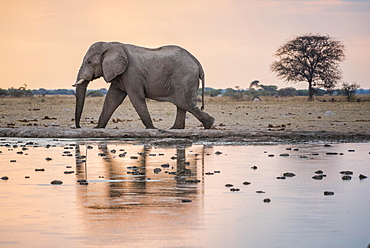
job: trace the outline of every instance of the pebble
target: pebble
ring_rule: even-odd
[[[199,183],[202,181],[200,180],[185,180],[185,183]]]
[[[334,195],[334,192],[330,191],[326,191],[325,190],[324,195]]]
[[[3,180],[8,180],[10,178],[8,176],[4,176],[0,178]]]
[[[205,175],[214,175],[214,173],[210,172],[206,172]]]
[[[234,192],[239,191],[241,190],[238,188],[231,188],[230,191]]]
[[[225,187],[233,187],[233,184],[226,184]]]
[[[215,154],[218,155],[222,154],[222,152],[218,151],[216,151]]]
[[[271,199],[270,198],[266,198],[262,201],[266,203],[272,202],[271,201]]]
[[[81,185],[88,185],[89,184],[87,180],[83,179],[78,180],[76,181]]]
[[[286,177],[292,177],[297,176],[293,173],[291,172],[290,172],[283,173],[283,176]]]
[[[10,160],[10,162],[16,162],[16,160]]]
[[[324,176],[322,175],[316,175],[311,178],[317,180],[322,180]]]
[[[164,163],[166,164],[162,164],[161,167],[164,168],[169,168],[170,167],[169,163]]]
[[[59,180],[54,180],[50,183],[54,185],[59,185],[63,184],[63,182]]]
[[[353,178],[350,176],[346,175],[342,177],[342,180],[350,180]]]
[[[331,147],[331,145],[329,144],[325,144],[324,147]]]
[[[247,181],[243,182],[243,185],[250,185],[252,183],[250,182]]]
[[[75,172],[73,171],[64,171],[64,174],[73,174]]]
[[[256,193],[261,194],[266,192],[259,190],[257,191],[256,192]]]
[[[51,161],[53,159],[49,157],[46,157],[45,160],[47,161]]]
[[[221,171],[214,171],[214,173],[221,173]]]
[[[353,172],[351,171],[341,171],[340,174],[349,175],[353,175]]]
[[[43,168],[39,168],[37,169],[36,167],[35,171],[45,171],[45,169]]]
[[[189,199],[188,199],[182,199],[181,201],[184,203],[189,203],[193,201]]]
[[[348,150],[348,152],[355,152],[355,150]]]
[[[314,172],[317,174],[323,174],[323,171],[322,170],[318,170]]]
[[[26,179],[29,179],[31,177],[29,176],[25,176]]]
[[[138,167],[136,166],[128,166],[127,169],[134,170],[138,170]]]
[[[274,157],[276,155],[272,154],[269,154],[268,157]]]
[[[280,176],[276,177],[276,179],[280,179],[283,180],[287,178],[284,176]]]
[[[157,173],[161,172],[161,169],[159,168],[155,168],[154,171],[154,173],[159,174]]]
[[[256,170],[257,168],[257,166],[252,166],[251,169]]]
[[[360,180],[365,179],[368,177],[362,174],[360,174],[359,177]]]
[[[288,157],[290,155],[288,154],[284,153],[286,154],[280,154],[281,157]]]
[[[338,153],[336,152],[327,152],[326,155],[338,155]]]

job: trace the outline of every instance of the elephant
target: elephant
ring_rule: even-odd
[[[96,42],[90,46],[84,58],[78,73],[76,83],[72,86],[76,86],[76,98],[75,121],[76,128],[80,128],[80,121],[86,95],[87,85],[93,80],[103,76],[104,80],[110,84],[96,128],[105,128],[109,120],[116,109],[123,101],[127,95],[140,118],[146,129],[155,129],[146,104],[146,98],[153,99],[159,101],[167,101],[173,103],[177,108],[177,114],[172,129],[185,129],[185,119],[187,111],[193,114],[203,125],[205,129],[211,128],[215,119],[204,111],[204,98],[205,76],[203,69],[200,63],[193,55],[183,48],[178,46],[170,45],[152,49],[118,42]],[[199,87],[199,78],[202,82],[202,105],[200,110],[197,106],[197,91]]]

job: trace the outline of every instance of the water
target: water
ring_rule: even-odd
[[[39,139],[25,146],[29,150],[21,150],[29,140],[17,139],[7,139],[0,142],[0,177],[8,176],[10,180],[0,180],[0,247],[199,247],[366,247],[370,242],[370,178],[359,180],[359,174],[370,176],[370,148],[368,143],[344,144],[333,144],[326,148],[323,143],[286,145],[246,145],[242,146],[200,145],[164,148],[120,141],[83,141]],[[352,180],[344,181],[339,171],[349,170],[353,172]],[[327,176],[320,180],[311,179],[317,170],[322,170]],[[296,176],[291,178],[276,179],[286,172],[293,172]],[[79,185],[76,180],[88,179],[89,185]],[[230,184],[241,190],[233,192],[224,184]],[[50,185],[52,180],[61,180],[63,185]],[[324,191],[332,191],[335,195],[324,195]],[[339,155],[325,155],[328,151]],[[162,169],[157,174],[153,171],[157,168]],[[263,201],[267,198],[271,199],[269,203]],[[67,171],[75,172],[70,174],[63,174]],[[289,154],[286,158],[279,154]],[[243,185],[246,180],[251,185]],[[167,162],[169,166],[161,166]]]

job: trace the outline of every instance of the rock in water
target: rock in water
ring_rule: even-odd
[[[342,179],[343,180],[350,180],[353,178],[351,176],[345,175],[347,176],[343,176]]]
[[[334,195],[334,192],[330,191],[326,191],[325,190],[324,195]]]
[[[50,183],[53,185],[59,185],[63,184],[63,182],[59,180],[54,180]]]
[[[362,174],[360,174],[359,177],[360,180],[365,179],[368,177]]]

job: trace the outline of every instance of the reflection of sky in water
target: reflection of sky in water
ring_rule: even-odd
[[[31,247],[35,244],[40,247],[60,245],[64,247],[97,246],[139,247],[144,245],[152,247],[182,247],[186,246],[215,247],[366,247],[370,240],[370,179],[358,180],[358,174],[370,175],[368,144],[333,144],[331,148],[319,144],[252,146],[212,146],[195,145],[186,147],[164,148],[117,141],[67,141],[37,140],[39,146],[30,145],[20,154],[25,140],[9,139],[1,141],[0,154],[0,177],[8,176],[10,180],[0,180],[1,215],[0,230],[0,247]],[[341,170],[351,170],[354,174],[351,181],[342,181]],[[321,168],[327,176],[322,180],[312,180],[313,173]],[[294,172],[297,176],[283,180],[275,179],[285,172]],[[232,192],[224,186],[228,183],[233,184],[240,192]],[[50,183],[54,179],[63,180],[63,185],[53,187]],[[87,186],[76,184],[77,179],[86,179],[90,182]],[[335,196],[324,196],[323,191],[335,191]],[[338,152],[344,155],[326,155],[326,152]],[[263,203],[264,198],[271,198],[271,203]],[[35,168],[44,168],[45,172],[36,172]],[[281,153],[288,153],[290,157],[280,157]],[[200,180],[200,183],[189,183],[189,180]],[[87,152],[87,167],[83,161]],[[243,185],[243,181],[250,181],[251,185]],[[162,169],[158,174],[153,171],[157,168]],[[212,176],[205,173],[219,171]],[[73,169],[74,174],[63,174]],[[46,149],[45,144],[56,145]],[[257,195],[258,189],[266,192]],[[45,157],[51,157],[52,161],[46,161]],[[257,170],[251,169],[256,164]],[[216,155],[217,150],[223,153]],[[170,165],[162,167],[166,162]],[[184,203],[184,199],[192,201]]]

